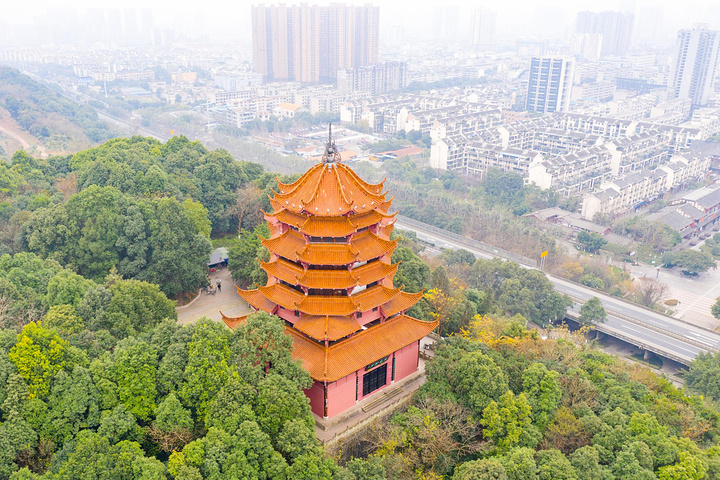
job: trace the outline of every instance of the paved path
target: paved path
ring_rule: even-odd
[[[720,295],[720,270],[711,270],[702,273],[697,277],[689,277],[681,275],[679,268],[671,269],[661,268],[658,275],[656,266],[628,266],[631,274],[634,278],[648,277],[657,279],[669,287],[664,299],[677,299],[681,304],[671,308],[676,311],[672,316],[707,329],[716,330],[720,324],[712,315],[710,309]]]
[[[178,324],[186,324],[194,321],[204,316],[211,319],[219,321],[222,319],[220,311],[229,316],[237,316],[252,312],[250,308],[237,293],[236,288],[229,271],[226,267],[210,274],[212,285],[216,285],[216,279],[220,277],[221,283],[221,290],[213,295],[204,292],[190,304],[177,308],[178,318]]]

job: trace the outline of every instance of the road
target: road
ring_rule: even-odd
[[[569,312],[571,316],[579,312],[579,306],[594,295],[602,301],[608,315],[607,321],[596,329],[688,366],[699,353],[720,350],[720,334],[687,323],[672,317],[656,312],[552,275],[547,275],[549,280],[553,283],[557,291],[567,294],[576,302]],[[489,259],[495,257],[483,249],[470,246],[472,240],[457,242],[450,233],[445,235],[433,229],[420,227],[415,221],[411,225],[398,218],[396,224],[398,228],[415,232],[419,239],[433,244],[441,248],[466,249],[478,257]]]

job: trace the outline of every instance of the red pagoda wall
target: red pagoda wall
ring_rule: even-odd
[[[328,418],[348,409],[356,404],[355,398],[356,390],[356,378],[357,372],[356,372],[328,385]]]
[[[403,348],[395,352],[395,381],[400,380],[415,372],[418,366],[419,350],[419,341],[410,344]]]
[[[324,415],[324,391],[322,382],[315,381],[312,386],[304,391],[305,395],[309,398],[310,402],[311,409],[314,414],[322,418]]]

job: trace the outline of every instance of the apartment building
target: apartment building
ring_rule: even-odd
[[[658,198],[671,191],[679,189],[686,184],[704,178],[710,167],[710,158],[705,156],[687,157],[678,155],[673,157],[666,163],[653,170],[647,169],[626,174],[605,182],[594,192],[584,195],[582,205],[582,216],[590,221],[599,213],[612,216],[616,216],[641,206]]]
[[[279,80],[299,81],[304,83],[335,82],[339,70],[377,63],[379,42],[379,7],[371,5],[360,6],[337,4],[323,6],[303,4],[289,6],[281,4],[269,6],[256,4],[252,8],[253,64],[255,71],[261,73],[266,81]]]

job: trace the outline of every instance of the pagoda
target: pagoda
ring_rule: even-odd
[[[388,213],[391,202],[382,191],[383,184],[367,184],[350,168],[344,164],[330,135],[322,159],[291,184],[278,183],[278,190],[270,200],[274,212],[264,214],[272,234],[261,242],[271,253],[270,261],[260,263],[267,276],[267,284],[251,290],[238,289],[239,295],[254,309],[276,315],[285,321],[286,331],[294,340],[293,358],[300,360],[315,382],[307,391],[313,413],[325,419],[335,416],[394,382],[403,379],[418,369],[420,341],[439,324],[418,320],[404,313],[421,298],[422,293],[408,293],[393,287],[393,278],[399,266],[390,260],[398,241],[390,239],[396,217]],[[222,316],[231,329],[246,318]]]

